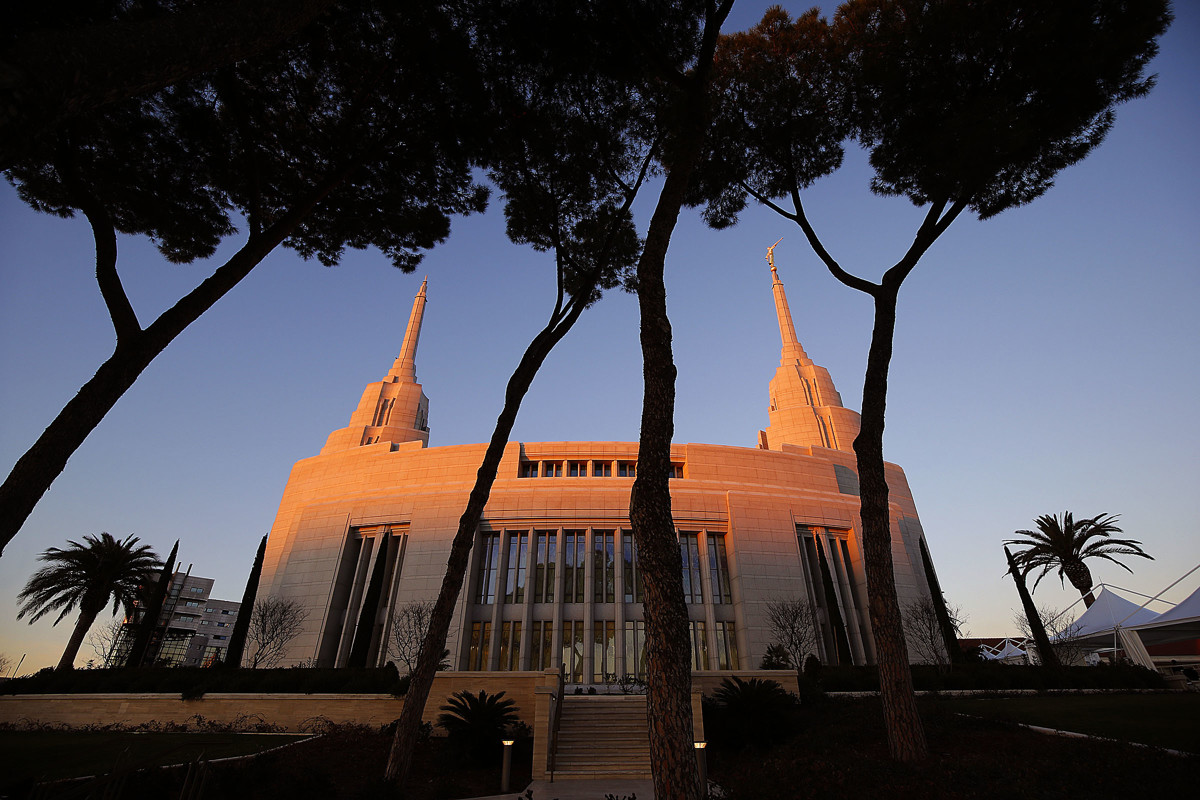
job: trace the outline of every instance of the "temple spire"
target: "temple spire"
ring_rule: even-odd
[[[347,427],[335,431],[330,434],[321,453],[326,454],[372,445],[387,445],[391,447],[416,442],[423,446],[428,445],[428,400],[416,378],[415,360],[426,301],[427,278],[422,283],[413,303],[400,352],[391,369],[383,380],[368,385]]]
[[[773,258],[773,252],[776,246],[782,241],[782,237],[768,249],[766,257],[771,270],[773,282],[772,286],[777,317],[782,341],[781,358],[781,365],[794,363],[807,364],[812,364],[798,340],[783,284],[779,277]]]
[[[814,447],[852,451],[852,444],[859,431],[859,414],[843,407],[841,399],[827,370],[813,363],[799,343],[783,284],[779,277],[772,255],[778,241],[768,249],[766,258],[771,269],[773,294],[782,343],[780,364],[769,385],[770,402],[768,427],[760,433],[759,446],[765,449],[780,450],[786,445]]]
[[[426,300],[427,276],[423,281],[414,300],[400,352],[388,375],[388,380],[395,382],[403,382],[416,383],[415,357],[419,340]]]

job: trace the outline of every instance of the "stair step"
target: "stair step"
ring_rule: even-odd
[[[559,778],[650,777],[649,740],[645,697],[637,695],[568,695],[563,700],[555,760],[555,777]]]

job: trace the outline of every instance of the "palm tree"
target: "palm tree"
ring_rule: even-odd
[[[38,559],[49,564],[33,574],[17,598],[21,604],[17,618],[30,614],[30,625],[52,611],[59,611],[55,626],[78,606],[79,617],[57,668],[62,670],[71,668],[84,638],[101,610],[112,600],[113,615],[122,607],[129,614],[140,595],[140,587],[148,584],[161,564],[159,558],[148,545],[138,545],[139,538],[131,536],[120,542],[105,531],[98,536],[83,536],[83,544],[73,541],[64,549],[52,547],[43,552]]]
[[[1070,511],[1065,511],[1060,518],[1054,515],[1043,515],[1036,519],[1037,531],[1019,530],[1014,533],[1027,538],[1006,540],[1005,544],[1028,547],[1012,556],[1024,577],[1034,570],[1042,568],[1033,588],[1052,569],[1057,568],[1061,581],[1065,576],[1084,598],[1086,606],[1090,607],[1096,598],[1091,594],[1092,576],[1083,559],[1095,557],[1109,560],[1132,573],[1131,569],[1116,559],[1112,555],[1132,555],[1153,559],[1140,548],[1140,541],[1111,538],[1111,534],[1123,532],[1115,523],[1120,515],[1101,514],[1092,518],[1075,521]]]

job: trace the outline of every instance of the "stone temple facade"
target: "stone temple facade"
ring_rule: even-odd
[[[753,448],[683,443],[672,446],[672,503],[682,558],[695,670],[756,669],[774,638],[766,613],[772,600],[808,600],[819,624],[815,649],[824,663],[875,661],[859,536],[858,483],[852,446],[860,416],[844,406],[828,372],[809,358],[797,338],[783,285],[772,264],[773,292],[782,340],[781,362],[769,386],[768,425]],[[413,306],[399,356],[383,380],[369,385],[346,427],[332,432],[321,452],[294,465],[270,534],[259,596],[275,595],[299,600],[309,612],[302,634],[292,641],[286,663],[314,660],[320,666],[385,663],[396,611],[436,598],[454,534],[487,445],[429,447],[428,400],[416,378],[415,357],[427,298],[424,282]],[[474,544],[472,560],[448,637],[449,661],[458,670],[540,670],[563,667],[568,682],[588,684],[644,672],[645,630],[637,555],[628,518],[629,495],[637,466],[637,442],[509,442]],[[904,473],[888,464],[892,546],[900,605],[929,594],[920,552],[923,533]]]

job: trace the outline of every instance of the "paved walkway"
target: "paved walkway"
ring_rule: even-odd
[[[532,790],[534,800],[604,800],[605,796],[611,794],[620,800],[636,794],[637,800],[654,800],[653,783],[651,779],[614,779],[577,780],[560,780],[553,782],[538,780],[521,790],[482,798],[474,798],[470,800],[514,800],[524,797],[527,790]]]

